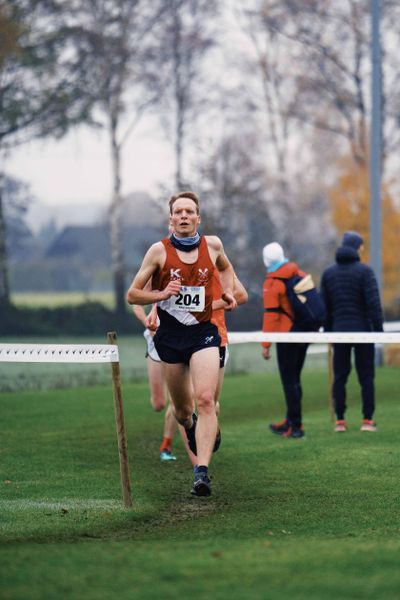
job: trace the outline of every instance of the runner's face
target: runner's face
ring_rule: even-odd
[[[181,197],[175,201],[172,207],[172,213],[170,216],[170,225],[173,229],[174,232],[177,237],[191,237],[195,234],[200,223],[200,217],[197,213],[195,202],[189,198]]]

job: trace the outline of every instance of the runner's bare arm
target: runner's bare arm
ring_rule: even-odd
[[[248,294],[246,290],[241,282],[234,272],[234,282],[233,295],[236,301],[238,306],[243,304],[248,301]],[[214,300],[212,306],[213,310],[226,309],[226,302],[221,298]]]
[[[147,328],[147,322],[148,316],[145,311],[142,305],[135,304],[133,305],[132,306],[132,311],[138,320],[142,323],[145,328]],[[151,290],[151,279],[149,279],[144,288],[145,292]]]
[[[234,274],[234,281],[233,294],[237,302],[238,306],[243,304],[247,302],[248,300],[248,295],[247,291],[237,276],[235,272]]]
[[[233,293],[234,283],[234,271],[232,266],[224,251],[224,250],[221,240],[216,236],[207,236],[206,238],[212,255],[214,258],[216,266],[220,274],[221,285],[223,289],[222,299],[226,302],[225,310],[231,311],[238,306]]]
[[[178,294],[180,289],[181,285],[178,281],[170,281],[164,290],[145,290],[146,285],[159,268],[161,268],[165,260],[165,250],[162,243],[158,242],[150,247],[144,258],[141,266],[138,272],[134,278],[127,292],[127,300],[129,304],[145,305],[167,299],[174,295]]]

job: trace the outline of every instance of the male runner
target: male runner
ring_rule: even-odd
[[[142,264],[127,293],[127,299],[130,304],[148,304],[157,302],[160,325],[154,338],[156,349],[165,366],[166,379],[178,422],[184,426],[191,449],[197,457],[192,493],[198,496],[210,496],[211,490],[208,469],[217,435],[218,425],[215,407],[215,396],[217,389],[219,373],[219,351],[220,339],[216,326],[211,323],[214,271],[218,269],[223,290],[222,297],[226,304],[225,309],[230,311],[238,306],[233,295],[233,268],[226,256],[220,239],[215,236],[200,236],[197,230],[201,222],[198,197],[192,192],[182,192],[170,198],[170,222],[174,232],[170,236],[151,246],[145,256]],[[194,412],[191,380],[197,405],[198,417]],[[152,290],[147,292],[144,288],[150,277],[152,281]]]

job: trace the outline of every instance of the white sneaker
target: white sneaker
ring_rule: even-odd
[[[378,430],[376,423],[372,420],[364,419],[362,423],[362,425],[360,429],[362,431],[377,432]]]
[[[347,424],[345,420],[337,420],[335,424],[334,432],[347,432]]]

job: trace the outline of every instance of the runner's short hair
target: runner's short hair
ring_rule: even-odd
[[[171,196],[169,202],[170,214],[172,214],[173,206],[174,202],[179,198],[188,198],[194,201],[196,205],[196,210],[198,215],[199,213],[199,199],[197,195],[193,192],[191,191],[183,191]]]

